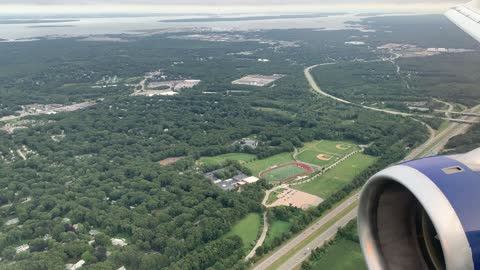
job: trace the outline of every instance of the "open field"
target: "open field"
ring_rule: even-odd
[[[341,163],[340,163],[340,164],[323,175],[312,181],[301,185],[295,186],[295,189],[319,196],[323,198],[328,198],[333,193],[342,188],[346,184],[353,180],[356,175],[374,163],[376,158],[359,153]]]
[[[305,164],[295,163],[287,163],[271,169],[269,169],[260,173],[260,177],[265,179],[269,181],[286,181],[293,178],[313,172],[313,169],[309,166]]]
[[[270,225],[268,233],[268,234],[265,240],[265,244],[270,244],[275,238],[279,237],[284,233],[288,232],[292,224],[288,222],[277,220],[271,223]]]
[[[285,76],[283,75],[278,74],[274,74],[269,76],[265,75],[249,75],[241,78],[232,82],[232,84],[244,85],[259,86],[265,86],[274,82],[279,79],[283,78]]]
[[[304,210],[309,208],[313,206],[317,206],[324,201],[323,199],[317,196],[309,194],[308,193],[289,188],[286,188],[282,193],[277,195],[278,199],[266,207],[286,206],[290,206],[299,208]]]
[[[241,163],[245,163],[253,160],[256,158],[255,155],[248,154],[242,153],[228,153],[230,154],[226,154],[213,157],[203,157],[199,159],[200,164],[211,165],[220,165],[224,163],[228,160],[233,160],[238,161]]]
[[[169,157],[171,158],[167,158],[163,160],[159,161],[159,164],[162,166],[167,166],[175,163],[180,160],[184,158],[185,157]]]
[[[340,141],[329,141],[323,140],[315,143],[315,148],[320,150],[321,151],[326,153],[330,153],[340,155],[344,155],[351,152],[359,149],[357,145],[348,142]]]
[[[261,218],[260,214],[256,213],[250,213],[244,218],[238,222],[226,236],[235,235],[239,236],[242,240],[244,245],[244,249],[247,250],[254,246],[260,230],[261,224]]]
[[[328,154],[324,154],[317,151],[311,150],[306,150],[302,152],[296,157],[301,161],[306,162],[306,163],[320,166],[325,167],[332,164],[338,160],[340,156]]]
[[[247,164],[245,166],[251,170],[254,175],[258,176],[260,172],[264,170],[273,166],[286,163],[293,162],[294,160],[291,153],[282,153],[265,159],[259,160],[254,161]]]
[[[278,189],[271,193],[270,194],[266,202],[267,206],[268,205],[274,202],[278,199],[278,195],[284,192],[286,190],[283,188],[279,188],[281,189]]]
[[[320,166],[325,167],[330,165],[334,163],[339,159],[345,155],[356,150],[359,150],[358,146],[348,142],[334,141],[316,141],[305,144],[298,152],[297,159],[306,163]]]
[[[360,246],[358,243],[345,239],[341,239],[333,245],[328,248],[325,255],[319,260],[314,263],[312,269],[324,269],[347,270],[366,270],[367,268],[361,252]]]

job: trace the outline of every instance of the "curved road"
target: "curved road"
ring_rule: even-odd
[[[279,249],[255,266],[253,270],[264,270],[270,268],[273,264],[286,255],[293,249],[305,241],[318,230],[340,214],[349,207],[358,202],[360,192],[353,195],[314,224],[310,226],[299,235],[289,241]],[[309,256],[312,249],[323,246],[326,241],[334,237],[338,229],[344,226],[351,220],[356,218],[357,213],[355,208],[342,217],[326,230],[293,255],[277,269],[293,269],[297,267]],[[411,151],[405,160],[426,156],[430,153],[437,152],[441,150],[451,137],[467,131],[470,125],[464,125],[456,123],[451,123],[448,128],[438,134],[434,135],[433,130],[429,127],[430,135],[430,139],[419,147]],[[333,99],[343,103],[355,105],[351,102],[335,97],[322,91],[315,81],[310,73],[311,69],[321,65],[315,65],[305,69],[305,75],[311,86],[317,93]],[[408,114],[400,113],[391,111],[362,106],[367,109],[393,114],[411,116]],[[480,111],[480,105],[479,105],[467,111],[472,112]],[[462,119],[469,120],[468,116]]]
[[[267,216],[267,212],[265,211],[263,214],[263,229],[262,233],[255,246],[249,253],[244,260],[247,261],[253,257],[255,256],[257,248],[263,245],[264,240],[265,241],[269,227]],[[267,194],[266,198],[268,198],[269,194]]]
[[[322,95],[335,100],[339,102],[347,104],[356,105],[366,109],[375,111],[382,112],[395,115],[410,116],[414,116],[414,114],[400,112],[383,109],[376,108],[357,104],[351,102],[334,96],[325,92],[320,88],[311,74],[311,70],[316,67],[324,65],[331,65],[336,63],[325,63],[327,64],[312,65],[314,66],[307,67],[304,71],[305,76],[307,79],[310,85],[314,91]]]

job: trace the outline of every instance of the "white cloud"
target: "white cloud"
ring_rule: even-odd
[[[451,6],[464,2],[464,0],[439,0],[435,1],[429,0],[405,0],[401,1],[395,0],[220,0],[172,0],[0,0],[0,14],[5,13],[76,13],[135,12],[147,13],[168,12],[174,13],[179,12],[202,12],[215,13],[238,12],[288,12],[313,11],[311,12],[332,11],[349,11],[354,12],[392,10],[398,10],[416,12],[441,12]]]

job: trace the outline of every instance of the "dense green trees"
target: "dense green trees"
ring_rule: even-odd
[[[261,201],[268,183],[262,182],[244,187],[242,192],[223,192],[203,177],[203,171],[214,168],[198,168],[195,161],[198,157],[243,151],[261,158],[292,150],[306,142],[323,139],[350,140],[360,144],[372,144],[366,152],[381,157],[379,161],[318,207],[305,212],[287,208],[279,208],[271,211],[269,218],[293,221],[292,230],[258,251],[266,252],[306,226],[345,196],[362,185],[373,173],[401,159],[406,152],[428,138],[426,129],[419,123],[404,117],[373,112],[318,96],[311,92],[303,74],[304,66],[333,60],[374,59],[375,55],[365,47],[352,48],[344,44],[356,31],[271,30],[262,32],[243,33],[246,37],[299,42],[297,46],[277,46],[255,42],[222,43],[171,39],[164,35],[153,36],[126,43],[86,43],[68,39],[0,45],[1,70],[0,75],[0,110],[7,115],[20,105],[35,102],[49,103],[54,102],[65,103],[91,98],[105,97],[104,101],[82,111],[47,116],[31,117],[37,125],[11,134],[0,132],[0,155],[17,157],[14,162],[0,160],[0,251],[6,265],[15,259],[17,269],[63,269],[65,262],[86,261],[85,269],[116,269],[125,264],[126,268],[153,269],[243,269],[242,241],[236,237],[224,238],[233,224],[248,213],[262,211]],[[176,96],[135,97],[127,96],[131,88],[121,87],[93,90],[90,86],[105,75],[130,79],[161,68],[173,76],[203,80],[201,84]],[[251,73],[269,74],[280,73],[287,75],[270,87],[232,86],[230,81]],[[241,148],[233,141],[253,135],[261,142],[256,149]],[[186,156],[172,166],[162,167],[157,162],[165,158]],[[23,146],[33,151],[27,160],[21,160],[16,151]],[[112,245],[111,238],[125,238],[127,246],[121,247]],[[30,244],[30,250],[16,255],[14,248],[22,244]],[[372,76],[371,84],[386,81],[384,76]],[[236,53],[255,50],[255,57],[246,57]],[[56,142],[51,135],[65,134],[65,138]],[[246,172],[240,165],[229,162],[230,167]],[[272,62],[258,63],[256,57],[268,58]],[[20,219],[17,224],[5,225],[14,218]]]

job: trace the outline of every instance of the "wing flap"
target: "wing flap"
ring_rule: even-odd
[[[446,12],[446,16],[459,27],[478,41],[480,42],[480,0],[475,0],[466,4],[455,7]]]

